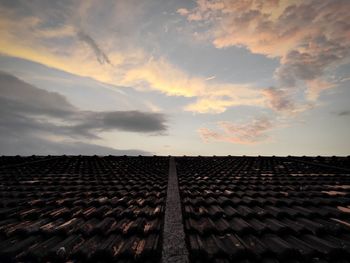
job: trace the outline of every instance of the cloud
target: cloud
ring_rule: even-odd
[[[116,85],[120,82],[121,76],[125,70],[121,67],[127,62],[129,67],[133,60],[137,65],[144,56],[137,50],[133,50],[128,52],[120,48],[119,50],[110,50],[110,46],[119,46],[115,43],[111,43],[101,36],[97,36],[105,45],[104,49],[109,50],[108,57],[106,54],[88,34],[80,30],[80,25],[75,24],[67,18],[74,17],[75,10],[66,9],[62,10],[58,6],[56,11],[50,10],[55,14],[60,14],[66,11],[67,17],[60,18],[54,24],[50,17],[42,16],[42,11],[34,10],[23,13],[23,5],[12,9],[4,7],[0,5],[0,54],[20,58],[43,64],[44,65],[80,76],[89,77],[101,82]],[[109,64],[113,60],[113,65]]]
[[[349,61],[350,49],[350,37],[349,33],[350,23],[350,17],[349,12],[350,2],[346,0],[328,0],[320,2],[316,0],[300,1],[288,1],[276,0],[266,1],[258,0],[246,1],[242,0],[238,1],[216,0],[212,1],[204,0],[197,0],[197,6],[191,10],[178,10],[181,15],[186,16],[188,20],[209,25],[209,31],[203,34],[209,35],[212,42],[217,48],[221,48],[233,46],[242,46],[254,53],[262,54],[271,57],[279,58],[281,64],[274,74],[281,88],[295,88],[301,83],[308,87],[306,99],[315,100],[321,91],[333,87],[331,83],[326,84],[323,78],[326,71]],[[323,88],[316,88],[320,84]]]
[[[264,100],[263,94],[249,85],[240,84],[228,84],[211,81],[210,83],[203,78],[188,75],[180,69],[174,66],[163,59],[156,60],[152,59],[146,63],[132,69],[127,72],[123,81],[123,85],[130,85],[145,90],[154,89],[162,92],[170,96],[176,96],[193,97],[198,98],[193,102],[185,107],[186,111],[201,113],[219,113],[224,112],[229,107],[242,105],[257,106],[264,107],[263,99]]]
[[[188,15],[189,13],[188,9],[184,8],[181,8],[177,10],[177,14],[178,13],[181,15]]]
[[[22,11],[24,5],[19,5],[17,9],[4,6],[0,9],[0,53],[7,55],[27,59],[80,76],[89,77],[101,82],[117,86],[125,86],[134,88],[140,91],[156,91],[171,96],[180,96],[192,98],[191,103],[185,106],[183,110],[200,113],[221,113],[232,107],[243,105],[257,107],[269,107],[274,110],[285,112],[293,107],[276,107],[275,103],[265,103],[271,96],[263,90],[259,90],[253,84],[245,85],[230,83],[223,83],[218,79],[190,74],[172,64],[164,57],[151,56],[142,47],[138,47],[126,37],[128,31],[113,37],[115,28],[129,28],[128,22],[133,23],[133,13],[120,19],[114,13],[122,5],[123,9],[133,12],[134,3],[113,1],[101,6],[97,1],[66,3],[64,10],[59,6],[46,10],[44,15],[35,8],[27,12]],[[306,85],[306,99],[314,102],[322,91],[335,86],[324,78],[324,72],[347,59],[350,50],[349,37],[344,33],[348,27],[346,8],[349,4],[345,1],[326,1],[321,5],[315,1],[295,2],[272,0],[233,1],[221,0],[210,1],[200,0],[194,9],[179,9],[177,13],[204,25],[198,33],[209,27],[209,32],[203,32],[205,36],[209,35],[214,45],[218,48],[233,46],[244,46],[252,52],[279,58],[281,64],[274,74],[278,83],[275,87],[283,93],[289,88],[294,88],[301,82]],[[143,12],[138,5],[140,22]],[[51,22],[50,16],[55,17],[55,23]],[[315,87],[321,83],[323,88]],[[88,32],[94,32],[93,38]],[[105,26],[101,31],[101,23]],[[338,12],[339,16],[333,16]]]
[[[4,113],[20,114],[26,117],[36,116],[46,118],[46,117],[61,119],[68,125],[65,126],[61,125],[61,127],[68,127],[72,129],[83,130],[89,133],[94,130],[118,130],[136,132],[162,132],[166,131],[166,119],[164,115],[160,113],[133,111],[109,111],[103,112],[81,111],[73,106],[64,96],[54,92],[49,92],[35,87],[13,76],[0,71],[0,88],[1,92],[0,96],[1,104],[1,112]]]
[[[220,91],[213,92],[213,95],[205,96],[202,98],[198,98],[195,102],[188,105],[184,108],[187,111],[199,113],[221,113],[225,112],[228,108],[236,106],[243,106],[264,107],[264,98],[261,92],[254,90],[245,89],[241,87],[232,85],[230,88],[222,90],[222,96]],[[226,91],[231,92],[226,95]],[[220,88],[220,86],[217,87]]]
[[[298,102],[295,98],[298,94],[292,89],[271,87],[263,89],[262,93],[265,98],[265,103],[267,107],[287,117],[291,117],[296,116],[300,113],[304,112],[313,108],[316,106],[315,102],[316,98],[321,90],[322,86],[316,86],[314,90],[309,89],[308,92],[311,92],[309,96],[308,95],[309,101],[304,101]],[[311,99],[311,96],[315,96],[315,99]]]
[[[1,105],[2,111],[16,112],[29,115],[39,115],[43,114],[59,117],[63,117],[68,115],[76,110],[74,106],[68,102],[66,98],[60,94],[39,89],[9,74],[0,71],[0,98],[2,101]]]
[[[127,149],[123,150],[94,144],[92,143],[88,143],[72,141],[61,141],[57,142],[29,135],[27,135],[20,137],[13,137],[9,138],[5,137],[0,138],[0,155],[34,155],[32,154],[40,155],[107,155],[130,155],[134,156],[139,155],[152,155],[152,153],[145,151],[134,149]]]
[[[221,131],[214,131],[210,129],[206,128],[201,128],[198,130],[199,134],[203,141],[208,143],[213,141],[226,142],[237,144],[255,144],[263,142],[269,139],[267,132],[276,126],[271,120],[267,118],[262,117],[260,118],[256,118],[246,123],[235,123],[223,121],[217,123],[217,124]]]
[[[167,130],[166,119],[164,115],[160,113],[133,111],[115,111],[111,112],[83,112],[75,113],[73,116],[75,119],[78,114],[78,120],[74,128],[78,131],[105,131],[116,130],[132,132],[151,133],[157,133],[159,134]],[[80,115],[84,118],[80,119],[79,115]]]
[[[346,110],[344,111],[338,112],[337,115],[340,116],[349,116],[350,114],[350,110]]]
[[[65,97],[57,93],[39,89],[13,76],[0,71],[0,132],[3,144],[7,141],[22,141],[22,138],[27,138],[41,140],[49,142],[59,141],[64,144],[68,140],[74,143],[80,143],[80,150],[85,140],[99,139],[99,133],[106,131],[113,131],[117,130],[131,132],[155,134],[163,134],[167,130],[166,117],[160,113],[133,111],[114,111],[104,112],[82,111],[73,106]]]
[[[268,102],[269,107],[277,111],[285,111],[289,112],[294,110],[295,106],[293,101],[288,95],[287,91],[275,88],[276,87],[270,87],[263,90],[263,93],[267,99],[267,104]]]
[[[306,94],[308,99],[311,101],[316,101],[322,91],[330,89],[335,87],[335,84],[331,83],[318,79],[314,79],[306,82],[308,87],[307,94]]]
[[[95,54],[97,59],[100,64],[104,64],[106,63],[111,64],[110,60],[103,50],[102,50],[91,36],[86,33],[82,31],[78,31],[77,34],[78,38],[82,41],[86,43],[93,51]]]
[[[231,107],[239,105],[247,105],[264,107],[262,92],[257,92],[253,85],[246,85],[223,83],[216,79],[203,77],[190,74],[172,64],[163,57],[153,57],[140,47],[136,47],[119,36],[114,38],[109,30],[94,30],[96,25],[90,23],[96,15],[94,11],[98,10],[105,15],[101,19],[109,22],[108,27],[111,31],[115,22],[112,18],[116,15],[111,12],[117,10],[112,2],[106,6],[91,2],[86,6],[81,2],[83,12],[73,13],[81,8],[65,8],[65,16],[57,18],[56,24],[51,22],[48,16],[42,14],[35,9],[25,12],[7,8],[0,9],[0,53],[33,61],[80,76],[92,78],[98,81],[116,86],[131,87],[143,92],[152,91],[160,92],[169,96],[180,96],[190,98],[194,98],[194,102],[186,106],[184,110],[203,113],[220,113]],[[94,38],[85,31],[79,29],[84,28],[95,33]],[[103,49],[98,45],[96,40],[103,43]],[[57,9],[52,14],[60,13],[61,9]],[[80,20],[85,21],[86,25],[76,22]],[[69,19],[76,16],[83,16],[78,19]],[[103,9],[107,6],[111,8],[107,10]]]
[[[204,80],[209,81],[214,79],[217,77],[214,75],[209,77],[208,77]]]

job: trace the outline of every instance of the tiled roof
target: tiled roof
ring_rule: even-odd
[[[38,161],[44,159],[51,159],[51,157],[39,156],[20,156],[16,155],[18,156],[0,156],[0,166],[8,166],[20,164],[27,162]]]
[[[318,157],[293,157],[294,160],[310,163],[310,162],[313,163],[320,165],[337,166],[335,167],[341,168],[350,169],[350,156],[344,157],[338,157],[334,156],[330,157],[316,156]]]
[[[202,158],[187,157],[177,159],[179,184],[184,216],[184,225],[187,244],[189,248],[191,262],[201,262],[205,261],[224,262],[238,261],[247,262],[334,262],[349,259],[350,245],[350,205],[350,176],[340,169],[323,167],[302,162],[294,161],[289,158],[248,158],[230,157]],[[303,157],[303,161],[311,161]]]
[[[164,215],[168,169],[168,158],[138,157],[64,157],[54,158],[44,162],[35,162],[8,168],[0,169],[1,182],[0,189],[0,262],[9,261],[39,261],[43,262],[72,260],[77,261],[95,261],[100,260],[111,261],[115,259],[128,261],[133,260],[156,262],[160,257],[161,233]]]
[[[350,180],[349,157],[177,157],[170,160],[170,171],[168,157],[59,156],[37,157],[2,157],[0,159],[0,262],[188,262],[215,262],[350,262]]]

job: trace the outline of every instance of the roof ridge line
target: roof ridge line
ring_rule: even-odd
[[[169,157],[169,172],[166,203],[165,212],[165,219],[163,233],[163,240],[162,257],[161,262],[163,263],[168,262],[185,263],[189,262],[188,257],[188,252],[185,240],[184,228],[183,224],[182,215],[181,203],[178,184],[178,179],[177,175],[175,159],[174,157]]]

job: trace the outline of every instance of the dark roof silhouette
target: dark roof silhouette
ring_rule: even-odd
[[[170,157],[54,156],[4,157],[0,159],[0,262],[207,262],[348,262],[350,255],[350,157]]]

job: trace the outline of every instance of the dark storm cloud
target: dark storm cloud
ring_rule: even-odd
[[[104,64],[106,63],[111,64],[111,63],[108,57],[104,51],[103,51],[92,37],[86,33],[82,31],[77,32],[78,39],[84,42],[92,49],[95,54],[97,59],[100,64]]]
[[[6,73],[0,72],[0,136],[1,134],[0,146],[2,154],[19,153],[24,152],[29,153],[26,149],[35,153],[36,149],[43,153],[48,153],[54,145],[60,151],[51,153],[61,154],[66,152],[76,153],[79,151],[90,151],[94,150],[113,154],[114,149],[80,142],[80,140],[89,139],[99,139],[98,133],[102,131],[111,131],[116,130],[145,133],[153,133],[160,134],[165,132],[167,128],[166,123],[166,119],[164,114],[135,111],[114,111],[104,112],[82,111],[73,106],[64,96],[54,92],[49,92],[35,87],[13,76]],[[34,141],[41,142],[34,146],[32,145]],[[67,144],[67,140],[72,142]],[[30,145],[30,147],[25,147],[25,145]],[[56,142],[58,139],[60,143]]]

